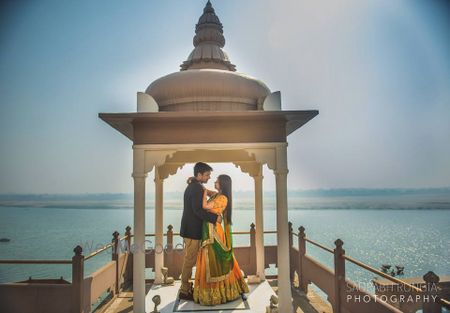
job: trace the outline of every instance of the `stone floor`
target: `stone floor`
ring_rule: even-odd
[[[208,307],[203,307],[190,302],[180,301],[177,306],[178,312],[200,312],[204,313],[213,312],[233,313],[243,312],[265,313],[265,308],[269,303],[270,293],[277,293],[277,279],[268,279],[264,284],[256,285],[249,285],[250,289],[248,296],[247,304],[243,303],[239,300],[220,307],[214,307],[214,311],[208,310]],[[318,294],[311,290],[306,294],[293,287],[292,291],[294,308],[296,313],[333,313],[330,305],[321,298]],[[174,307],[176,299],[176,292],[180,281],[176,281],[174,286],[171,288],[166,287],[154,286],[150,283],[146,285],[146,311],[149,313],[153,311],[153,305],[151,299],[155,294],[161,295],[162,288],[166,288],[163,293],[168,297],[161,297],[162,303],[157,307],[161,313],[171,312]],[[133,291],[124,291],[100,309],[96,310],[95,313],[133,313],[132,303]]]

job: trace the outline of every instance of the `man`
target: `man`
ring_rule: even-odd
[[[181,224],[180,235],[184,238],[185,252],[184,260],[182,270],[181,286],[179,292],[179,298],[186,300],[193,300],[193,289],[192,284],[188,282],[192,275],[192,268],[196,263],[197,257],[201,242],[202,234],[202,222],[206,221],[211,223],[222,222],[222,217],[216,214],[207,211],[202,208],[203,192],[204,189],[202,184],[207,183],[210,178],[212,169],[207,163],[197,162],[194,167],[194,178],[190,180],[184,194],[184,207]]]

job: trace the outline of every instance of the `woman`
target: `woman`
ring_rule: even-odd
[[[249,292],[247,283],[246,283],[232,250],[231,226],[232,207],[231,186],[231,178],[227,175],[220,175],[215,183],[215,187],[218,191],[218,193],[205,189],[203,200],[203,208],[217,214],[223,214],[224,227],[218,223],[214,225],[207,222],[203,222],[202,229],[202,242],[200,251],[197,258],[195,280],[193,297],[195,302],[205,305],[215,305],[228,302],[241,297],[245,300],[246,298],[244,294]],[[212,197],[208,201],[208,194]]]

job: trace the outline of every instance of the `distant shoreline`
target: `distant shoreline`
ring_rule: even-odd
[[[322,190],[288,191],[289,203],[289,210],[450,210],[450,188],[428,188],[426,189],[340,189]],[[0,195],[0,207],[25,208],[84,209],[103,209],[107,210],[116,209],[133,209],[133,194],[74,194],[70,195],[56,194],[6,194]],[[254,193],[249,191],[236,191],[233,195],[236,208],[243,210],[253,210]],[[164,210],[180,210],[182,206],[183,192],[168,192],[164,194]],[[275,210],[276,195],[273,191],[264,192],[264,206],[266,210]],[[153,209],[154,199],[153,194],[148,194],[146,200],[147,209]]]
[[[290,207],[287,209],[292,210],[343,210],[366,211],[428,211],[441,211],[450,210],[450,203],[448,203],[448,207],[438,208],[423,207],[419,208],[353,208],[331,207],[315,208],[301,207],[303,208]],[[42,206],[20,205],[5,205],[0,202],[0,208],[22,208],[39,209],[43,208],[48,209],[67,210],[67,209],[90,210],[133,210],[133,207],[105,207],[67,206]],[[179,210],[183,210],[180,208],[164,208],[164,210]],[[239,210],[254,210],[254,208],[239,208]],[[275,211],[275,208],[264,208],[264,210]],[[146,210],[154,210],[154,207],[147,207]]]
[[[341,188],[319,189],[294,189],[288,190],[288,196],[315,197],[341,197],[350,196],[354,197],[365,196],[380,196],[403,195],[450,194],[450,187],[439,187],[437,188]],[[57,194],[43,193],[39,194],[27,193],[4,193],[0,195],[0,201],[11,200],[77,200],[81,198],[84,200],[122,200],[133,199],[133,193],[92,193],[70,194]],[[254,191],[239,191],[234,191],[235,197],[254,196]],[[175,197],[179,197],[183,195],[183,191],[164,192],[164,195],[170,198]],[[275,196],[275,191],[265,191],[263,196],[268,197]],[[153,199],[153,193],[147,193],[146,198]]]

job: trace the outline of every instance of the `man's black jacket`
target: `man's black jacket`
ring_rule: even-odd
[[[184,196],[184,208],[181,223],[180,236],[184,238],[188,238],[193,239],[200,240],[202,236],[202,221],[206,221],[211,223],[215,223],[217,219],[218,215],[207,211],[202,208],[203,192],[203,187],[197,180],[193,179],[191,183],[189,183],[185,191]]]

